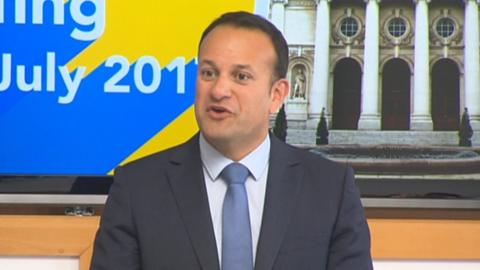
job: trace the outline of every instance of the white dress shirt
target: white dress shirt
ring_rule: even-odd
[[[270,144],[269,134],[264,141],[254,150],[239,162],[248,168],[250,173],[245,183],[248,199],[249,214],[251,226],[253,260],[255,263],[257,246],[259,237],[262,219],[267,181],[268,168],[269,164]],[[216,242],[220,265],[221,265],[222,235],[222,215],[223,203],[227,188],[226,182],[221,179],[220,174],[225,167],[234,161],[224,156],[211,146],[205,139],[201,133],[199,139],[201,159],[202,161],[207,193]]]

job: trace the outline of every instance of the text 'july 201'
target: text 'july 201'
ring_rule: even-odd
[[[25,65],[12,66],[12,54],[6,53],[2,54],[1,68],[0,93],[9,90],[14,83],[17,89],[23,92],[43,92],[41,91],[54,92],[57,88],[56,82],[57,69],[67,90],[66,95],[58,97],[58,103],[63,104],[68,104],[74,101],[76,95],[85,76],[87,68],[83,66],[77,67],[75,72],[70,73],[65,65],[56,66],[56,54],[53,52],[46,52],[46,66],[35,65],[28,70]],[[126,57],[119,55],[113,55],[107,59],[104,65],[107,68],[121,67],[114,74],[103,83],[103,91],[106,93],[130,93],[133,88],[144,94],[153,94],[160,88],[162,69],[160,64],[156,58],[152,56],[142,56],[136,61],[134,65],[131,65]],[[176,70],[177,78],[177,87],[176,94],[185,94],[185,57],[177,57],[166,67],[168,71]],[[133,69],[133,82],[130,84],[121,82],[122,79],[129,74]],[[150,68],[151,77],[147,81],[143,75],[147,67]],[[16,74],[16,80],[12,80],[12,74]],[[47,82],[42,86],[42,81]],[[26,75],[31,73],[31,77]],[[27,77],[31,78],[27,82]],[[42,76],[46,76],[44,80]]]

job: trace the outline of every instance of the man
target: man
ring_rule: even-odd
[[[95,244],[92,266],[93,270],[176,269],[182,270],[201,269],[209,270],[250,269],[262,270],[273,269],[357,269],[372,269],[369,232],[351,169],[324,159],[318,156],[282,143],[268,132],[270,115],[279,109],[289,92],[289,83],[285,78],[288,65],[288,47],[281,33],[266,19],[244,12],[226,13],[212,23],[204,32],[199,44],[199,60],[195,112],[201,132],[184,144],[139,160],[117,169]],[[229,181],[233,178],[243,178],[242,183]]]

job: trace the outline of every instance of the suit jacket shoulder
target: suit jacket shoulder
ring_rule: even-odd
[[[119,270],[180,269],[219,269],[218,257],[210,215],[198,145],[198,135],[181,145],[140,159],[120,167],[115,172],[115,179],[109,194],[95,243],[91,269],[99,270],[114,269]]]
[[[128,163],[119,167],[127,170],[142,171],[148,174],[152,172],[152,170],[161,170],[167,168],[163,165],[170,163],[176,164],[186,159],[195,160],[199,159],[200,156],[198,140],[198,133],[191,138],[187,141],[179,145],[152,154]]]
[[[272,136],[272,144],[264,214],[257,256],[258,269],[311,269],[313,265],[317,269],[341,270],[354,269],[372,269],[370,250],[370,236],[358,190],[354,182],[354,174],[351,167],[327,159],[311,152],[284,144]],[[264,260],[265,257],[274,259]]]

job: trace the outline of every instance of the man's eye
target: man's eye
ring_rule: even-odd
[[[239,73],[237,74],[236,75],[236,79],[239,81],[244,82],[250,79],[252,77],[245,73]]]
[[[214,78],[216,74],[215,73],[213,70],[202,70],[201,73],[202,78],[206,79],[210,79]]]

